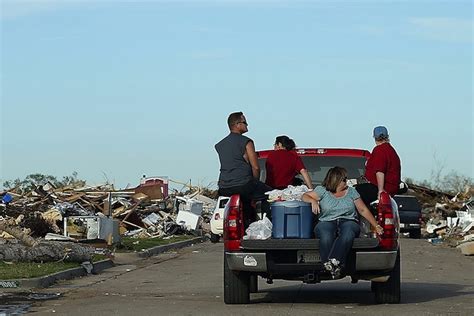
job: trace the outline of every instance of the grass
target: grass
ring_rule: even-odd
[[[171,243],[187,240],[195,238],[195,236],[187,235],[180,235],[178,236],[174,236],[168,239],[154,238],[143,238],[123,237],[121,244],[117,249],[117,251],[122,252],[135,251],[137,252],[157,246],[164,245]]]
[[[43,263],[27,262],[9,263],[0,261],[0,280],[6,280],[26,278],[32,278],[44,276],[54,273],[78,267],[80,266],[80,263],[74,262],[47,262]],[[92,254],[92,262],[96,262],[102,260],[107,259],[107,256],[99,254]]]
[[[8,280],[26,278],[32,278],[39,277],[62,271],[73,268],[79,267],[81,263],[73,262],[57,262],[35,263],[28,262],[10,263],[0,261],[0,280]],[[181,235],[179,236],[174,236],[168,239],[154,238],[141,238],[123,237],[121,245],[118,247],[117,251],[122,252],[136,252],[157,246],[191,239],[196,237],[189,235]],[[91,261],[95,262],[106,259],[109,257],[99,254],[94,254]]]
[[[75,262],[58,262],[36,263],[23,262],[15,263],[10,263],[0,262],[0,280],[5,280],[25,278],[33,278],[43,276],[73,268],[80,266],[80,264]]]

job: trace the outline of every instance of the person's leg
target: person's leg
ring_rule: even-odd
[[[268,201],[268,197],[265,193],[269,191],[274,190],[273,189],[261,181],[255,180],[253,190],[251,194],[253,200],[256,201],[260,201],[261,203],[261,210],[263,214],[264,212],[271,221],[271,216],[270,205]]]
[[[371,183],[362,183],[364,184],[359,184],[355,186],[356,189],[360,195],[362,200],[370,210],[370,203],[378,199],[378,190],[377,186],[376,186]]]
[[[358,222],[351,220],[337,219],[338,235],[330,252],[329,257],[338,260],[340,266],[344,266],[347,256],[352,248],[354,238],[358,236],[360,232],[360,228]]]
[[[251,193],[253,199],[258,200],[265,200],[269,197],[264,193],[274,190],[271,187],[262,182],[258,180],[254,179],[253,182],[253,190]]]
[[[323,263],[328,261],[330,252],[336,237],[336,231],[337,227],[335,221],[320,221],[317,225],[315,229],[315,235],[319,240],[319,244],[321,260]]]
[[[241,202],[243,210],[244,216],[244,225],[245,229],[253,222],[256,220],[256,213],[255,208],[252,207],[250,194],[251,188],[248,184],[243,186],[234,187],[228,188],[219,188],[218,194],[222,196],[226,196],[230,197],[231,195],[238,194],[240,195]]]

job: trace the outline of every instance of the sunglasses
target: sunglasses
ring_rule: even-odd
[[[237,123],[241,123],[247,126],[248,126],[248,123],[246,121],[242,121]]]

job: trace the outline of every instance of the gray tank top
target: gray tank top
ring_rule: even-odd
[[[246,149],[246,145],[252,139],[237,133],[231,133],[214,146],[219,156],[220,163],[221,165],[218,183],[219,188],[227,188],[244,185],[250,181],[253,177],[251,165],[243,158]]]

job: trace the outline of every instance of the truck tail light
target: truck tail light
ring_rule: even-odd
[[[398,217],[396,217],[391,201],[389,194],[385,192],[381,192],[378,207],[378,221],[379,225],[384,229],[383,233],[380,237],[380,246],[382,249],[391,250],[398,248],[398,240],[397,223]]]
[[[224,229],[223,233],[224,241],[224,249],[227,251],[236,251],[240,250],[241,240],[244,235],[244,227],[242,205],[240,201],[240,195],[232,195],[230,199],[225,208],[224,215]]]

